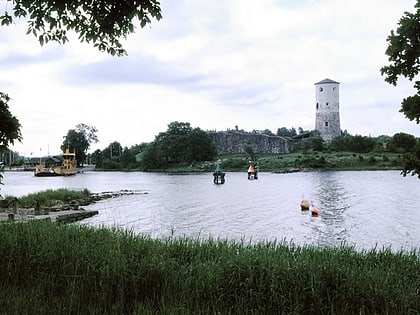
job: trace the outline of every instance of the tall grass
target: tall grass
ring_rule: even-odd
[[[143,236],[136,236],[132,232],[103,228],[98,229],[79,225],[58,225],[48,222],[30,222],[24,223],[2,224],[0,231],[0,294],[1,314],[157,314],[397,314],[415,314],[419,312],[420,259],[417,251],[395,253],[388,249],[359,252],[350,247],[330,248],[302,247],[289,243],[261,243],[253,245],[220,240],[194,240],[185,238],[158,240]]]
[[[49,207],[54,205],[57,201],[61,201],[65,202],[77,199],[82,199],[87,198],[91,195],[89,189],[77,190],[62,188],[60,189],[49,189],[41,192],[33,193],[23,196],[18,199],[20,207],[27,208],[32,207],[37,199],[41,205]],[[13,196],[7,196],[4,198],[10,202],[13,198]]]

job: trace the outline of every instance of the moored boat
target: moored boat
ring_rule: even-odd
[[[75,175],[77,172],[77,167],[76,169],[77,164],[75,156],[75,153],[71,153],[68,148],[61,155],[62,160],[61,165],[57,166],[51,165],[47,165],[47,163],[42,163],[35,166],[34,175],[38,177],[61,176],[66,176]]]

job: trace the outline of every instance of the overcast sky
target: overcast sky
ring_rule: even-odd
[[[399,111],[402,98],[415,93],[411,83],[401,79],[397,87],[385,83],[379,69],[387,64],[386,39],[405,11],[414,12],[415,0],[355,0],[351,1],[329,0],[232,0],[226,1],[204,0],[161,0],[163,19],[143,29],[139,28],[123,43],[128,52],[127,57],[112,57],[74,39],[62,46],[53,42],[41,47],[35,37],[26,34],[26,24],[22,22],[12,26],[0,28],[0,90],[11,96],[10,109],[22,124],[23,142],[12,148],[27,156],[60,153],[60,146],[68,130],[81,123],[96,127],[99,140],[90,150],[103,149],[113,141],[119,141],[124,146],[150,142],[173,121],[187,122],[204,130],[224,130],[238,127],[247,131],[268,129],[275,133],[279,127],[315,129],[315,83],[327,78],[340,82],[340,106],[341,128],[353,135],[373,136],[388,135],[404,132],[420,137],[420,126],[408,120]],[[0,1],[0,10],[4,10],[4,1]]]

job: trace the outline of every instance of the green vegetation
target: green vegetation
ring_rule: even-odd
[[[217,151],[208,134],[199,128],[192,128],[189,123],[179,122],[176,121],[169,124],[166,132],[159,133],[151,143],[136,145],[129,148],[123,148],[116,140],[103,150],[97,150],[92,155],[92,163],[96,165],[98,169],[111,170],[136,170],[149,171],[164,170],[170,168],[183,168],[199,161],[213,160]]]
[[[97,150],[92,156],[92,160],[99,170],[129,170],[179,172],[198,172],[203,171],[210,172],[214,171],[215,161],[221,158],[223,170],[228,171],[242,171],[249,166],[249,160],[258,160],[261,171],[283,172],[293,170],[305,169],[328,170],[363,170],[396,169],[402,170],[407,160],[411,158],[414,143],[420,146],[420,140],[411,135],[397,132],[393,137],[383,136],[375,138],[356,135],[352,136],[344,132],[344,135],[336,138],[328,145],[323,142],[321,138],[311,138],[295,143],[293,152],[286,154],[255,154],[250,147],[246,148],[245,153],[222,156],[216,156],[213,145],[204,131],[198,128],[192,129],[188,123],[172,122],[168,127],[167,131],[159,134],[152,143],[136,145],[129,148],[122,148],[118,142],[113,142],[104,150]],[[293,134],[293,130],[288,132]]]
[[[298,247],[293,244],[260,243],[255,245],[218,240],[204,240],[176,239],[156,240],[143,236],[136,236],[131,232],[105,228],[97,229],[79,225],[58,225],[48,222],[33,221],[25,223],[4,224],[0,230],[0,264],[3,270],[0,274],[0,293],[1,311],[5,314],[84,314],[251,314],[417,314],[420,310],[420,301],[418,297],[418,286],[420,279],[420,260],[417,251],[393,253],[390,249],[359,251],[346,247],[332,248]]]
[[[51,207],[58,201],[68,202],[69,201],[79,199],[84,199],[90,197],[90,192],[88,189],[78,190],[72,190],[62,188],[64,189],[57,189],[53,190],[51,189],[35,193],[30,194],[23,196],[18,199],[19,206],[25,208],[30,208],[34,206],[36,199],[43,206]],[[5,199],[9,202],[13,200],[13,196],[5,196]]]
[[[67,148],[69,148],[71,152],[75,153],[78,168],[82,165],[86,157],[86,153],[89,148],[91,143],[97,143],[98,139],[96,134],[98,130],[94,127],[81,123],[77,125],[75,129],[70,129],[67,134],[64,138],[63,142],[60,148],[64,153]]]
[[[381,74],[385,77],[385,81],[396,87],[399,77],[403,77],[414,83],[415,94],[407,97],[402,100],[402,105],[400,111],[411,121],[415,121],[418,125],[420,122],[420,83],[419,79],[420,67],[420,42],[419,38],[420,18],[420,0],[415,0],[415,13],[405,12],[399,21],[397,31],[391,30],[390,34],[387,38],[388,46],[385,53],[388,57],[389,64],[381,68]],[[412,147],[411,152],[405,160],[403,172],[404,176],[407,174],[417,175],[420,179],[420,144],[417,140],[417,145]]]
[[[403,161],[401,154],[393,153],[365,153],[343,152],[319,152],[310,150],[306,152],[298,152],[286,154],[272,154],[258,155],[258,160],[260,171],[279,172],[287,172],[311,170],[401,170]],[[245,171],[249,165],[247,156],[245,155],[228,155],[219,157],[222,161],[222,166],[224,171]],[[205,164],[197,165],[196,169],[208,169],[212,164]]]

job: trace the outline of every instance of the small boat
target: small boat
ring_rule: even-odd
[[[39,177],[62,176],[66,176],[75,175],[77,172],[77,165],[75,157],[75,153],[71,153],[67,147],[66,151],[61,154],[62,161],[60,166],[55,166],[47,165],[47,163],[42,163],[35,166],[34,176]]]

